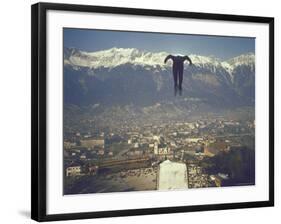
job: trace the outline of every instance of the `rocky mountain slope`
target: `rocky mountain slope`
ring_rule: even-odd
[[[162,105],[166,104],[175,103],[173,84],[171,69],[171,62],[164,64],[164,58],[169,54],[166,52],[153,52],[143,51],[132,48],[127,49],[121,48],[113,48],[106,50],[94,52],[86,52],[71,48],[64,48],[64,100],[65,104],[72,104],[80,106],[95,105],[133,105],[143,107],[152,107],[158,103]],[[191,67],[186,63],[184,72],[183,91],[181,98],[176,100],[182,106],[191,99],[215,107],[222,106],[226,107],[233,106],[250,106],[254,105],[255,97],[255,56],[252,52],[235,57],[227,61],[222,61],[216,58],[197,55],[189,55],[194,64]]]

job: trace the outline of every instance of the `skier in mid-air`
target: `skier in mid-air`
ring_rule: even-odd
[[[186,60],[188,61],[190,65],[192,65],[192,61],[191,60],[188,56],[172,55],[169,55],[165,58],[164,63],[166,63],[170,58],[173,62],[173,75],[174,81],[175,95],[177,91],[178,88],[180,92],[181,95],[182,85],[183,77],[184,61]]]

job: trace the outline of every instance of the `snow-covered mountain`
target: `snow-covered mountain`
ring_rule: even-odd
[[[64,63],[80,67],[87,67],[95,69],[101,67],[112,68],[124,64],[130,63],[136,65],[141,65],[145,66],[146,65],[155,66],[157,65],[164,66],[164,63],[162,59],[167,53],[164,52],[154,53],[142,51],[134,48],[113,48],[106,50],[94,52],[88,52],[80,51],[71,47],[70,49],[65,49]]]
[[[164,58],[170,53],[166,52],[155,52],[142,51],[135,48],[113,48],[105,50],[93,52],[89,52],[81,51],[77,49],[73,48],[64,48],[64,61],[65,65],[70,65],[80,67],[86,67],[94,69],[101,67],[110,68],[118,66],[123,64],[127,64],[147,66],[159,66],[163,68],[169,67],[171,62],[164,65]],[[197,55],[189,55],[194,64],[203,66],[206,65],[211,65],[217,67],[222,67],[229,71],[233,70],[236,66],[244,64],[253,65],[255,61],[255,57],[253,53],[248,53],[234,58],[227,61],[222,61],[214,57],[209,57]]]
[[[164,59],[170,53],[166,52],[153,52],[143,51],[133,48],[112,48],[107,50],[92,52],[87,52],[72,48],[64,48],[64,87],[65,102],[77,104],[114,103],[123,103],[127,104],[134,103],[146,104],[158,102],[165,99],[172,99],[173,95],[173,84],[171,72],[171,62],[164,64]],[[253,104],[255,95],[255,57],[254,53],[248,53],[236,57],[226,61],[222,61],[214,57],[209,57],[198,55],[189,55],[193,63],[191,67],[186,62],[183,86],[185,96],[199,98],[211,104]]]

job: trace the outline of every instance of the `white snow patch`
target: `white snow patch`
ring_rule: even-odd
[[[184,163],[176,162],[172,162],[169,160],[165,160],[165,161],[161,163],[159,167],[158,188],[160,190],[184,189],[188,188],[187,169],[186,164]]]

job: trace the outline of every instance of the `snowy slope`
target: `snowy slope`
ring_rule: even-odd
[[[164,67],[170,66],[171,62],[166,65],[164,63],[164,58],[170,53],[166,52],[154,52],[142,51],[135,48],[113,48],[105,50],[93,52],[87,52],[78,50],[74,48],[65,48],[64,63],[73,66],[93,68],[95,69],[101,67],[110,68],[118,66],[124,64],[129,64],[147,66],[157,66]],[[205,66],[210,65],[214,67],[222,67],[230,72],[236,67],[243,64],[254,65],[255,57],[253,53],[249,53],[234,58],[227,61],[221,61],[217,58],[197,55],[189,55],[194,64],[198,66]]]

